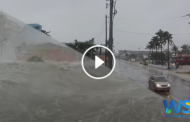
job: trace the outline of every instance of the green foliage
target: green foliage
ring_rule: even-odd
[[[159,39],[158,36],[153,36],[151,40],[153,41],[153,44],[156,50],[158,49],[160,41],[159,43]]]
[[[146,49],[157,49],[162,48],[162,45],[164,45],[168,43],[168,45],[172,45],[173,47],[173,42],[172,38],[173,40],[172,33],[171,35],[168,31],[164,31],[160,29],[159,31],[155,33],[156,35],[157,36],[153,36],[151,40],[146,47]]]
[[[33,56],[29,58],[28,61],[31,62],[44,62],[42,58],[38,56]]]
[[[182,50],[181,49],[182,54],[189,54],[190,52],[190,47],[186,44],[184,44],[181,46]]]
[[[157,35],[160,42],[164,39],[164,31],[160,29],[159,31],[155,33]]]
[[[154,60],[152,59],[156,60],[161,61],[161,60],[166,61],[166,53],[157,52],[156,54],[155,52],[151,54],[151,60]]]
[[[172,38],[173,40],[172,34],[171,34],[167,31],[165,31],[164,34],[164,38],[162,43],[164,44],[168,43],[166,44],[173,46],[174,44]]]
[[[178,51],[178,48],[175,44],[172,48],[172,50],[175,54],[175,56]]]
[[[90,49],[90,47],[95,45],[94,40],[94,38],[91,39],[87,41],[82,42],[82,41],[75,40],[75,41],[70,43],[66,43],[66,45],[82,53],[84,53],[89,47]],[[95,51],[99,49],[100,48],[96,48],[92,49],[89,51],[88,52],[86,55],[90,57],[91,56],[91,52],[97,52]]]
[[[146,47],[146,49],[150,49],[150,52],[152,49],[152,57],[151,57],[154,61],[155,59],[157,64],[159,60],[162,60],[162,62],[166,59],[169,64],[170,56],[171,58],[170,54],[171,54],[169,50],[169,46],[171,45],[172,47],[174,44],[172,38],[173,40],[172,33],[171,35],[168,31],[164,31],[160,29],[159,31],[155,33],[156,35],[157,36],[153,36],[151,40]],[[164,55],[166,56],[163,56],[162,52],[163,46],[164,45],[166,45],[167,43],[168,52],[167,50],[165,54]],[[154,54],[153,51],[154,50],[156,49],[156,53],[160,48],[161,50],[161,54],[159,53],[160,56],[154,56],[159,54]],[[152,45],[154,46],[152,48],[150,44],[150,43],[153,43]],[[169,54],[169,58],[168,56]]]

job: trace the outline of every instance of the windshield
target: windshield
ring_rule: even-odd
[[[164,77],[155,77],[155,79],[154,77],[155,81],[163,82],[167,82],[167,79]]]

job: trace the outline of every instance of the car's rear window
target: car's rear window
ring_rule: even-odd
[[[155,81],[163,82],[167,82],[167,79],[164,77],[155,77],[155,79],[154,77]]]

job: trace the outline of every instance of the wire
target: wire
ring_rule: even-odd
[[[134,34],[138,34],[149,35],[153,35],[153,33],[145,33],[133,32],[120,30],[113,29],[114,31],[123,32]]]
[[[178,34],[171,34],[174,35],[189,35],[190,33],[180,33]]]
[[[101,31],[97,36],[95,36],[94,40],[95,39],[103,33],[105,31]]]
[[[104,20],[101,27],[101,28],[100,32],[101,31],[97,36],[96,35],[94,39],[95,39],[100,36],[101,36],[101,35],[104,31],[105,26],[104,22],[105,24],[105,20]],[[107,7],[105,10],[105,14],[106,16],[106,11]],[[106,4],[107,6],[107,2],[106,0]]]
[[[126,31],[113,29],[115,31],[128,33],[135,34],[150,35],[155,35],[155,33],[148,33],[134,32]],[[174,35],[189,35],[190,33],[179,33],[177,34],[171,34]]]
[[[99,38],[96,39],[98,39],[97,42],[100,42],[98,41],[102,42],[101,38],[102,40],[102,36],[105,31],[104,32],[100,34]]]

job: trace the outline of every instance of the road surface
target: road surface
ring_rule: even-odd
[[[154,75],[158,76],[162,76],[166,77],[171,85],[171,89],[170,92],[156,91],[155,93],[161,96],[165,99],[169,99],[167,100],[173,99],[177,101],[182,100],[190,99],[190,81],[185,80],[176,76],[168,74],[168,72],[163,70],[162,72],[159,71],[153,68],[151,68],[147,66],[142,67],[129,63],[125,62],[127,61],[117,60],[117,62],[116,69],[123,75],[127,77],[135,82],[152,91],[153,92],[155,92],[148,88],[148,80],[150,77],[150,76]]]

